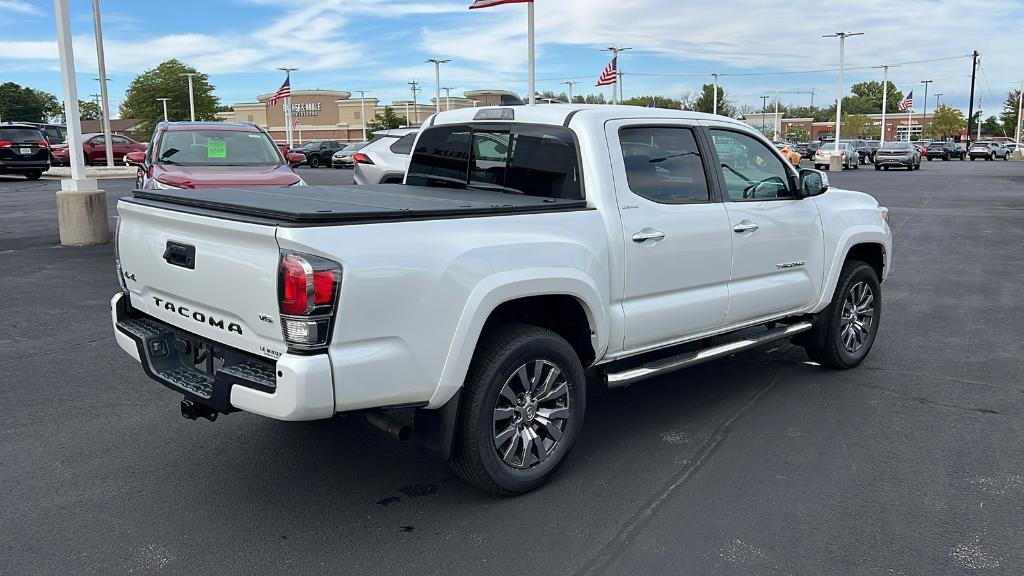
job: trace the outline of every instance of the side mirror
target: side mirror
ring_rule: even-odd
[[[300,153],[291,152],[286,155],[288,163],[291,165],[296,165],[304,163],[306,160],[305,154]]]
[[[127,164],[135,166],[140,166],[145,163],[146,156],[146,152],[136,151],[132,151],[125,154],[124,160]]]
[[[820,195],[827,191],[829,187],[828,175],[820,171],[811,169],[801,169],[799,173],[800,195],[803,197],[807,197]]]

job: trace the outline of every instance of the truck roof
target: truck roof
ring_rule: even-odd
[[[527,123],[551,125],[565,125],[570,117],[584,119],[589,122],[602,123],[609,120],[632,118],[704,120],[732,123],[744,127],[750,127],[740,121],[724,116],[691,111],[624,105],[590,104],[544,104],[542,105],[504,106],[494,106],[458,109],[434,115],[425,126],[448,124],[460,124],[472,122],[491,121],[498,123]],[[486,110],[498,110],[511,111],[512,119],[504,118],[491,120],[477,119],[477,115]]]

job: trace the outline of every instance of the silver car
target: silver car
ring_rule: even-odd
[[[828,169],[832,157],[838,154],[841,158],[842,169],[858,169],[860,161],[858,151],[848,142],[840,141],[838,145],[838,152],[836,152],[836,146],[835,142],[823,144],[814,154],[813,159],[815,169]]]
[[[353,156],[354,164],[354,182],[359,185],[403,182],[404,176],[416,136],[419,128],[401,128],[375,132],[373,140]]]
[[[337,169],[354,166],[353,155],[367,145],[369,142],[353,142],[347,144],[340,150],[332,155],[331,162],[332,167]]]

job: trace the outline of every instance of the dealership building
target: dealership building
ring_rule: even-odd
[[[362,102],[358,95],[354,99],[351,92],[328,90],[294,90],[291,95],[294,128],[293,135],[296,142],[326,139],[346,141],[360,141],[365,120],[372,120],[375,115],[383,113],[385,106],[374,97],[366,97]],[[266,129],[276,141],[282,142],[286,141],[284,100],[280,101],[273,106],[267,106],[266,102],[273,95],[269,93],[257,96],[256,102],[234,104],[231,111],[219,113],[218,117],[225,121],[252,122]],[[522,104],[520,97],[512,92],[500,90],[466,91],[462,96],[441,97],[441,111],[478,106]],[[435,112],[434,98],[426,102],[396,100],[389,105],[397,115],[406,117],[410,126],[418,126]]]

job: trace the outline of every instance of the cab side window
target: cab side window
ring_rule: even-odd
[[[633,193],[651,201],[664,204],[710,203],[710,189],[699,149],[691,129],[682,127],[628,127],[620,130],[619,136],[628,186]]]
[[[734,201],[753,201],[777,199],[795,199],[796,197],[790,186],[790,173],[783,162],[771,148],[755,138],[740,132],[712,129],[710,131],[719,159],[719,170],[724,179],[729,198]]]

